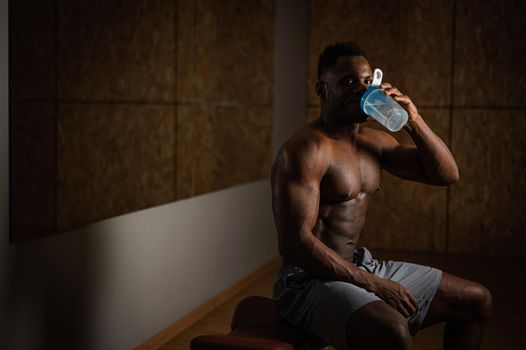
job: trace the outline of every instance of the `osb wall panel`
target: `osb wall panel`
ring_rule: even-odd
[[[496,1],[459,0],[457,6],[457,24],[455,70],[455,93],[453,97],[455,105],[484,106],[526,106],[526,65],[524,65],[524,55],[526,51],[526,22],[525,18],[526,10],[526,2],[521,0],[509,1]]]
[[[219,1],[211,0],[197,0],[195,12],[195,66],[194,71],[195,99],[199,101],[234,101],[255,104],[264,104],[268,105],[272,104],[274,40],[274,16],[275,8],[274,1],[262,0],[252,0],[248,1],[232,0]]]
[[[374,248],[435,252],[443,252],[445,245],[447,198],[447,189],[403,180],[384,171],[382,177],[381,190],[370,197],[367,219],[362,235],[361,244]],[[447,142],[449,127],[449,117],[447,111],[420,111],[422,117],[434,132],[440,137]],[[408,133],[402,130],[396,133],[391,133],[401,144],[414,144]],[[373,121],[365,123],[365,126],[386,130],[379,124]]]
[[[273,80],[274,20],[275,5],[273,1],[259,0],[244,1],[236,0],[221,1],[198,0],[194,1],[179,1],[178,6],[178,64],[177,97],[181,103],[235,103],[267,105],[272,104]]]
[[[373,2],[354,0],[337,0],[333,1],[311,0],[309,52],[308,94],[309,104],[319,104],[315,89],[317,63],[319,55],[326,46],[335,42],[354,41],[364,48],[372,68],[379,67],[384,71],[384,81],[390,82],[412,97],[417,104],[434,105],[445,105],[449,103],[449,94],[451,63],[451,42],[452,0],[429,1],[405,1],[401,2],[389,1]]]
[[[195,98],[195,86],[194,77],[196,74],[194,61],[195,59],[195,46],[198,44],[195,37],[196,27],[196,7],[195,0],[181,0],[177,2],[177,43],[176,98],[178,103],[188,104],[193,102]]]
[[[178,114],[178,134],[177,138],[178,146],[178,194],[179,198],[200,194],[267,177],[269,176],[272,159],[271,143],[272,127],[272,107],[229,107],[197,106],[195,107],[180,107]]]
[[[177,162],[177,185],[177,199],[182,199],[194,196],[195,192],[194,188],[195,184],[195,171],[196,167],[195,160],[196,149],[200,146],[193,140],[196,140],[196,125],[199,118],[199,107],[195,106],[179,106],[177,111],[176,138]]]
[[[12,63],[11,98],[46,100],[57,105],[41,118],[58,118],[58,135],[53,136],[53,144],[54,170],[57,174],[46,180],[57,186],[52,194],[57,200],[47,198],[44,194],[32,203],[58,223],[57,230],[66,230],[98,220],[183,198],[267,177],[272,156],[271,143],[275,3],[267,0],[232,0],[226,1],[184,0],[177,1],[155,0],[70,2],[64,0],[40,2],[22,0],[11,5]],[[23,132],[35,137],[41,131],[38,126],[28,131],[20,126]],[[20,216],[33,215],[30,200],[25,200],[27,207]],[[18,124],[29,126],[27,116],[16,116]],[[37,151],[26,143],[17,146],[17,150]],[[36,196],[43,192],[28,186],[28,191]],[[32,186],[32,173],[26,172],[27,182]],[[26,158],[18,170],[32,163]],[[37,217],[34,224],[45,226]],[[44,209],[40,199],[50,205]],[[31,119],[36,120],[31,106]]]
[[[75,227],[97,220],[168,202],[175,200],[174,114],[172,106],[139,106],[63,104],[59,110],[58,131],[58,202],[59,228],[64,229]]]
[[[526,122],[526,111],[467,110],[454,112],[453,129],[453,150],[460,169],[461,180],[451,188],[449,251],[454,252],[477,253],[475,254],[525,257],[526,247],[526,216],[524,208],[524,196],[526,192]]]
[[[185,198],[267,177],[269,172],[272,154],[271,146],[273,74],[274,27],[275,5],[273,1],[213,1],[198,0],[178,2],[178,65],[177,96],[179,104],[177,122],[177,199]]]
[[[163,0],[108,1],[102,0],[78,2],[74,1],[58,0],[59,26],[59,72],[58,76],[59,98],[66,99],[164,101],[173,101],[175,90],[175,2]]]
[[[54,25],[55,21],[54,10],[54,1],[50,0],[43,1],[23,0],[9,2],[10,10],[10,38],[11,42],[10,51],[11,58],[10,63],[10,74],[16,78],[11,84],[11,99],[41,99],[51,100],[55,98],[55,46]]]
[[[18,102],[12,104],[12,112],[18,117],[12,119],[11,175],[10,180],[11,228],[18,232],[17,240],[24,240],[47,234],[53,233],[56,224],[55,205],[56,200],[55,193],[56,166],[55,139],[55,132],[56,124],[54,112],[54,105],[50,103],[28,102]]]

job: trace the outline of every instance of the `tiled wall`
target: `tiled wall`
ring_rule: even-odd
[[[76,227],[98,220],[267,177],[271,162],[272,102],[274,31],[274,2],[266,0],[186,0],[46,1],[23,0],[11,2],[11,44],[12,186],[13,224],[21,229],[21,239]]]
[[[471,0],[413,1],[335,1],[311,0],[311,14],[308,86],[309,120],[319,114],[319,103],[314,88],[318,55],[326,45],[340,41],[355,41],[365,48],[372,67],[380,67],[384,72],[384,81],[388,81],[410,96],[429,125],[450,146],[460,168],[461,180],[449,188],[440,188],[402,181],[388,174],[383,175],[382,190],[372,198],[362,242],[369,247],[434,252],[469,253],[487,255],[526,257],[526,213],[523,199],[526,194],[526,85],[526,67],[521,60],[526,50],[526,3],[522,1],[481,1]],[[401,141],[410,142],[410,138],[403,132],[394,135]]]

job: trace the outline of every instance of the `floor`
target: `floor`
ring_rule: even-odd
[[[461,277],[477,281],[489,288],[492,293],[494,301],[494,313],[487,330],[482,349],[487,350],[513,350],[526,349],[526,322],[524,318],[526,311],[526,300],[525,296],[526,284],[525,276],[526,259],[488,258],[472,256],[446,255],[436,255],[378,251],[373,251],[375,257],[381,259],[392,259],[408,261],[437,267]],[[181,350],[190,349],[189,345],[192,338],[202,334],[228,334],[231,317],[234,309],[238,302],[247,296],[254,295],[270,296],[272,284],[277,271],[273,271],[256,282],[225,303],[220,306],[198,322],[172,339],[160,349],[165,350]],[[414,338],[414,349],[427,350],[437,350],[441,349],[443,325],[438,325],[421,331]]]

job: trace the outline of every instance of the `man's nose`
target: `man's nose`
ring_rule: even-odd
[[[369,86],[369,84],[364,81],[359,81],[359,83],[356,87],[353,93],[355,95],[357,95],[362,96],[365,92]]]
[[[369,86],[369,85],[368,81],[364,80],[359,80],[359,90],[363,90],[365,91]]]

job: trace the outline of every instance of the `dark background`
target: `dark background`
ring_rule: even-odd
[[[274,144],[289,132],[283,122],[298,118],[303,122],[318,114],[313,78],[318,54],[327,43],[352,39],[363,46],[373,67],[383,68],[385,78],[413,99],[426,122],[449,144],[460,167],[461,181],[446,189],[404,182],[384,174],[381,191],[372,199],[362,243],[373,249],[481,255],[472,263],[491,255],[524,262],[526,217],[522,198],[526,197],[525,98],[525,1],[291,1],[304,15],[283,11],[284,1],[207,0],[107,1],[22,1],[10,2],[10,72],[11,148],[7,136],[7,59],[1,56],[2,146],[1,217],[4,237],[0,245],[0,344],[7,349],[61,348],[113,349],[133,348],[278,255],[270,208],[269,168]],[[304,112],[278,116],[275,91],[287,91],[287,82],[294,82]],[[289,29],[298,30],[284,46],[298,57],[299,77],[290,75],[294,64],[278,75],[276,57],[287,51],[276,47]],[[21,227],[19,240],[41,237],[21,243],[8,243],[10,213],[11,225]],[[1,44],[7,48],[7,21],[2,21]],[[403,131],[395,136],[410,141]]]

